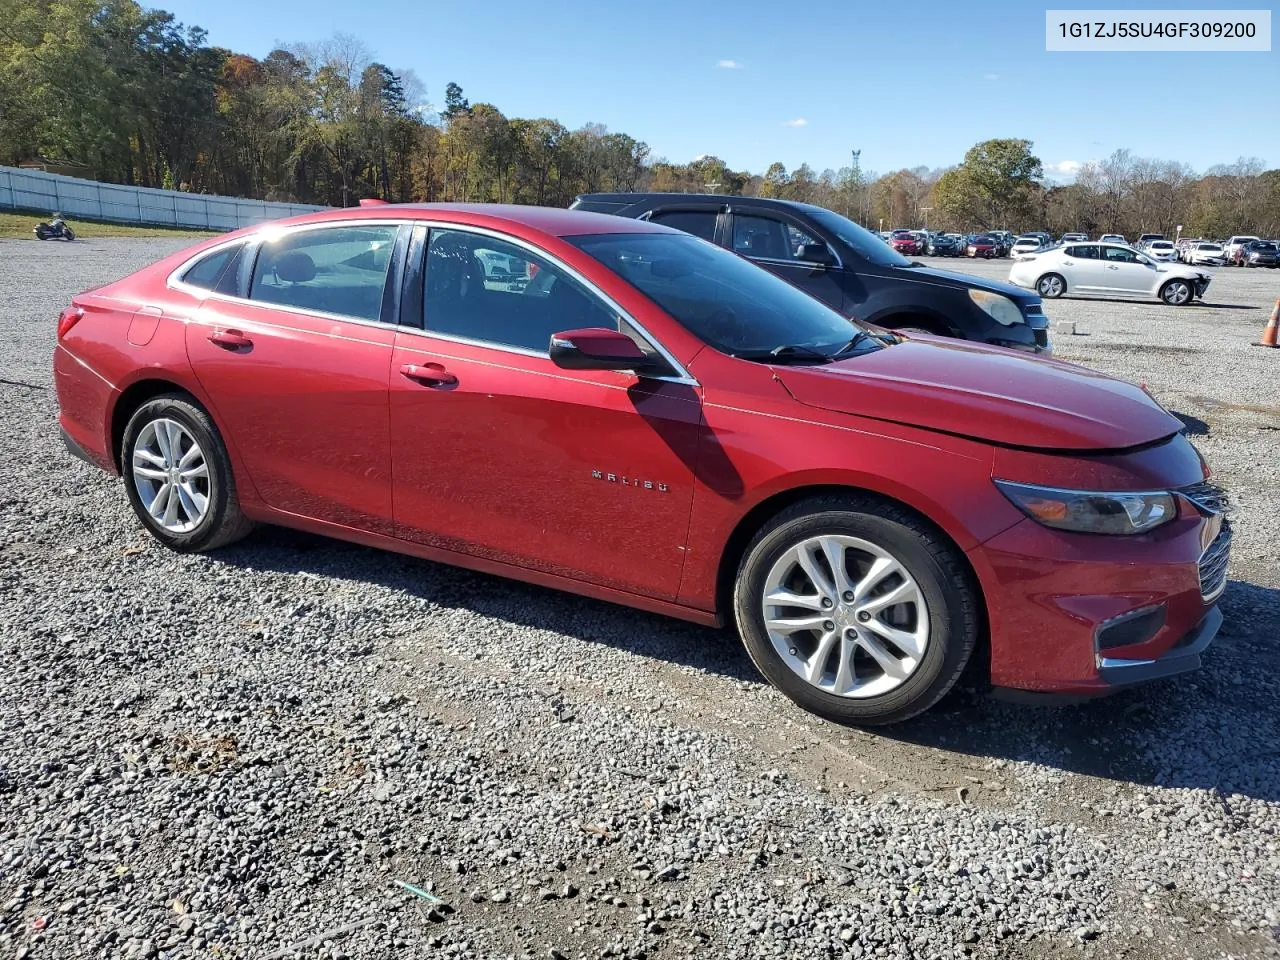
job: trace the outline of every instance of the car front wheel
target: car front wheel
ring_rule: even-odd
[[[877,725],[901,721],[928,709],[951,689],[968,661],[978,635],[977,592],[954,548],[938,533],[900,506],[869,497],[818,497],[789,507],[761,530],[747,550],[736,580],[734,597],[736,621],[750,657],[766,678],[802,708],[838,723]]]
[[[185,395],[158,396],[139,407],[126,425],[122,446],[122,469],[129,501],[148,532],[165,545],[179,552],[199,552],[224,546],[245,536],[254,526],[240,511],[229,456],[216,428],[206,412]]]
[[[1036,289],[1042,298],[1050,299],[1061,297],[1066,291],[1066,281],[1062,276],[1055,273],[1050,273],[1041,277],[1037,283]]]
[[[1194,292],[1191,286],[1187,281],[1174,279],[1166,283],[1160,292],[1160,296],[1164,303],[1175,306],[1187,305],[1193,298]]]

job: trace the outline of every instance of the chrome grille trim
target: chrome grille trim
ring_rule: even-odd
[[[1222,530],[1201,557],[1198,566],[1201,593],[1203,600],[1207,603],[1213,602],[1222,594],[1226,587],[1232,532],[1229,525],[1224,524]]]
[[[1178,488],[1175,492],[1185,497],[1193,503],[1203,512],[1210,514],[1221,514],[1227,511],[1229,504],[1228,494],[1224,488],[1208,481],[1204,481],[1190,486]]]

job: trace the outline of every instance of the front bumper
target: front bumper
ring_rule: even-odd
[[[1182,636],[1164,656],[1154,659],[1126,659],[1107,657],[1099,657],[1099,676],[1109,689],[1118,689],[1169,677],[1198,669],[1202,664],[1201,655],[1217,635],[1224,619],[1219,609],[1215,606],[1209,609],[1203,619]]]
[[[1087,698],[1200,667],[1200,655],[1213,639],[1223,619],[1215,606],[1225,584],[1231,533],[1226,525],[1206,549],[1201,542],[1216,521],[1188,509],[1172,522],[1150,534],[1132,537],[1102,537],[1051,530],[1027,519],[969,552],[986,595],[990,635],[990,681],[995,688]]]
[[[1211,279],[1205,279],[1195,280],[1195,296],[1202,299],[1211,281]]]

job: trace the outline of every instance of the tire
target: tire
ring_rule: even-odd
[[[1054,299],[1063,296],[1068,288],[1064,277],[1056,273],[1048,273],[1038,279],[1035,288],[1038,294],[1044,299]]]
[[[240,511],[229,456],[214,423],[188,394],[169,394],[152,399],[138,408],[126,424],[121,449],[121,469],[129,502],[148,533],[172,550],[184,553],[209,551],[232,543],[248,534],[255,525]],[[184,463],[191,476],[175,488],[172,481]]]
[[[1177,306],[1184,306],[1192,302],[1195,296],[1194,288],[1185,280],[1174,279],[1167,282],[1160,290],[1160,298],[1166,305]]]
[[[67,226],[64,230],[64,238],[68,241],[74,241],[76,238],[74,232]]]
[[[763,676],[803,709],[837,723],[870,726],[901,722],[930,708],[953,687],[970,658],[979,634],[978,592],[955,547],[905,508],[870,495],[815,497],[791,506],[765,525],[749,545],[738,571],[734,592],[735,618],[748,653]],[[846,603],[849,593],[830,597],[832,564],[816,557],[829,543],[841,559],[848,585],[861,584],[877,558],[895,561],[899,566],[868,584],[868,597]],[[909,598],[868,612],[860,607],[890,594]],[[766,621],[766,596],[782,593],[805,604],[769,604],[770,618]],[[826,586],[805,574],[799,552],[804,551]],[[814,629],[796,629],[791,620],[813,620]],[[800,674],[803,669],[817,678],[814,683]]]
[[[38,239],[43,241],[49,239],[50,235],[49,229],[42,225],[35,227],[35,234]]]

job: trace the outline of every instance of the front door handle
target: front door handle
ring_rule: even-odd
[[[407,378],[427,385],[438,386],[452,385],[458,382],[457,377],[438,363],[429,363],[421,364],[405,363],[400,368],[400,373]]]
[[[227,330],[216,330],[207,338],[211,343],[224,348],[232,350],[248,348],[252,346],[253,341],[238,330],[229,329]]]
[[[1108,265],[1108,269],[1114,270],[1118,270],[1119,269],[1117,265]]]

